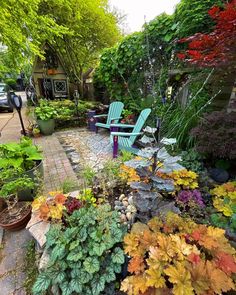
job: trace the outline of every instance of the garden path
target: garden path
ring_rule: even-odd
[[[112,150],[107,132],[102,130],[97,134],[91,132],[84,128],[76,128],[72,130],[57,132],[50,136],[46,136],[34,139],[34,142],[42,148],[44,156],[44,191],[49,191],[56,190],[61,187],[64,181],[69,179],[75,182],[79,182],[75,171],[79,163],[79,168],[89,165],[98,170],[102,167],[103,162],[112,157]],[[25,279],[24,267],[26,251],[26,247],[32,238],[26,229],[16,232],[4,232],[3,239],[1,242],[1,232],[0,235],[0,242],[1,246],[0,255],[0,294],[9,295],[25,295],[26,293],[23,286]],[[15,113],[8,116],[2,114],[6,120],[1,122],[3,127],[7,123],[2,132],[0,139],[0,143],[6,143],[12,141],[16,141],[20,139],[20,124],[18,115]],[[25,123],[27,119],[23,111],[23,116]],[[10,118],[9,122],[6,121]]]
[[[0,295],[25,295],[26,293],[23,286],[25,281],[24,264],[26,252],[26,247],[32,238],[27,230],[24,229],[17,232],[12,232],[4,231],[0,254]],[[44,186],[44,191],[50,191],[58,189],[62,184],[64,180],[69,179],[76,181],[78,180],[64,151],[56,136],[52,134],[52,136],[37,138],[34,142],[41,146],[44,154],[44,175],[45,179]],[[15,115],[3,130],[2,134],[1,143],[20,139],[20,129],[18,116]]]
[[[75,171],[79,172],[83,167],[90,166],[96,171],[100,170],[103,166],[103,163],[112,158],[112,147],[110,143],[109,134],[106,129],[99,129],[99,132],[97,134],[93,132],[87,130],[87,128],[76,128],[71,130],[58,132],[56,134],[63,147],[67,154]]]

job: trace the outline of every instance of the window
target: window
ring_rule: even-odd
[[[53,80],[54,88],[54,92],[57,93],[67,93],[67,85],[66,80]]]

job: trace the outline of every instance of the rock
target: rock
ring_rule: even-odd
[[[41,248],[45,245],[46,241],[46,234],[48,231],[50,227],[50,224],[46,222],[42,221],[42,222],[37,223],[30,227],[29,230],[30,233],[35,239],[37,241]]]
[[[124,201],[123,199],[122,203],[126,208],[129,204],[128,201]]]
[[[117,206],[117,204],[114,208],[115,210],[120,211],[124,210],[124,207],[122,206]]]
[[[39,262],[39,270],[42,270],[46,268],[50,258],[50,257],[48,252],[45,248]]]
[[[122,202],[118,201],[116,201],[114,202],[115,206],[122,206]]]
[[[129,205],[127,208],[127,212],[136,213],[137,211],[136,207],[132,205]]]
[[[127,212],[126,214],[126,218],[130,221],[131,220],[133,216],[131,212]]]
[[[122,201],[125,197],[124,193],[123,195],[122,193],[119,198],[119,201]]]
[[[80,163],[80,159],[77,157],[72,157],[71,160],[72,163],[75,164],[79,164]]]
[[[120,217],[121,222],[126,222],[127,220],[127,219],[125,214],[121,214]]]
[[[134,204],[133,200],[133,196],[131,195],[130,197],[129,195],[128,202],[131,206],[132,205]]]
[[[212,179],[219,183],[223,183],[227,182],[229,178],[229,174],[226,170],[219,168],[213,168],[209,170],[210,175]]]
[[[66,153],[76,152],[75,151],[75,149],[74,148],[69,146],[65,146],[64,149]]]
[[[74,198],[78,197],[80,193],[78,189],[77,191],[70,192],[69,195],[69,196]]]

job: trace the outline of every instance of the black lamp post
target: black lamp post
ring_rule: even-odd
[[[26,132],[25,130],[23,121],[21,113],[22,104],[22,100],[21,96],[18,96],[14,94],[11,94],[10,97],[10,101],[11,103],[17,111],[19,116],[20,122],[22,127],[23,135],[26,136]]]

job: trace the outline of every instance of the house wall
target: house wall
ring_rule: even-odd
[[[46,79],[51,80],[52,84],[52,89],[53,87],[53,81],[56,80],[66,80],[67,92],[60,95],[59,93],[55,93],[54,89],[53,90],[53,98],[62,97],[68,97],[69,96],[68,79],[66,74],[63,68],[59,62],[57,69],[55,69],[53,74],[49,74],[49,70],[48,72],[44,67],[44,63],[38,58],[37,58],[33,71],[33,78],[35,85],[36,90],[36,94],[38,97],[43,96],[42,81],[42,79]]]

